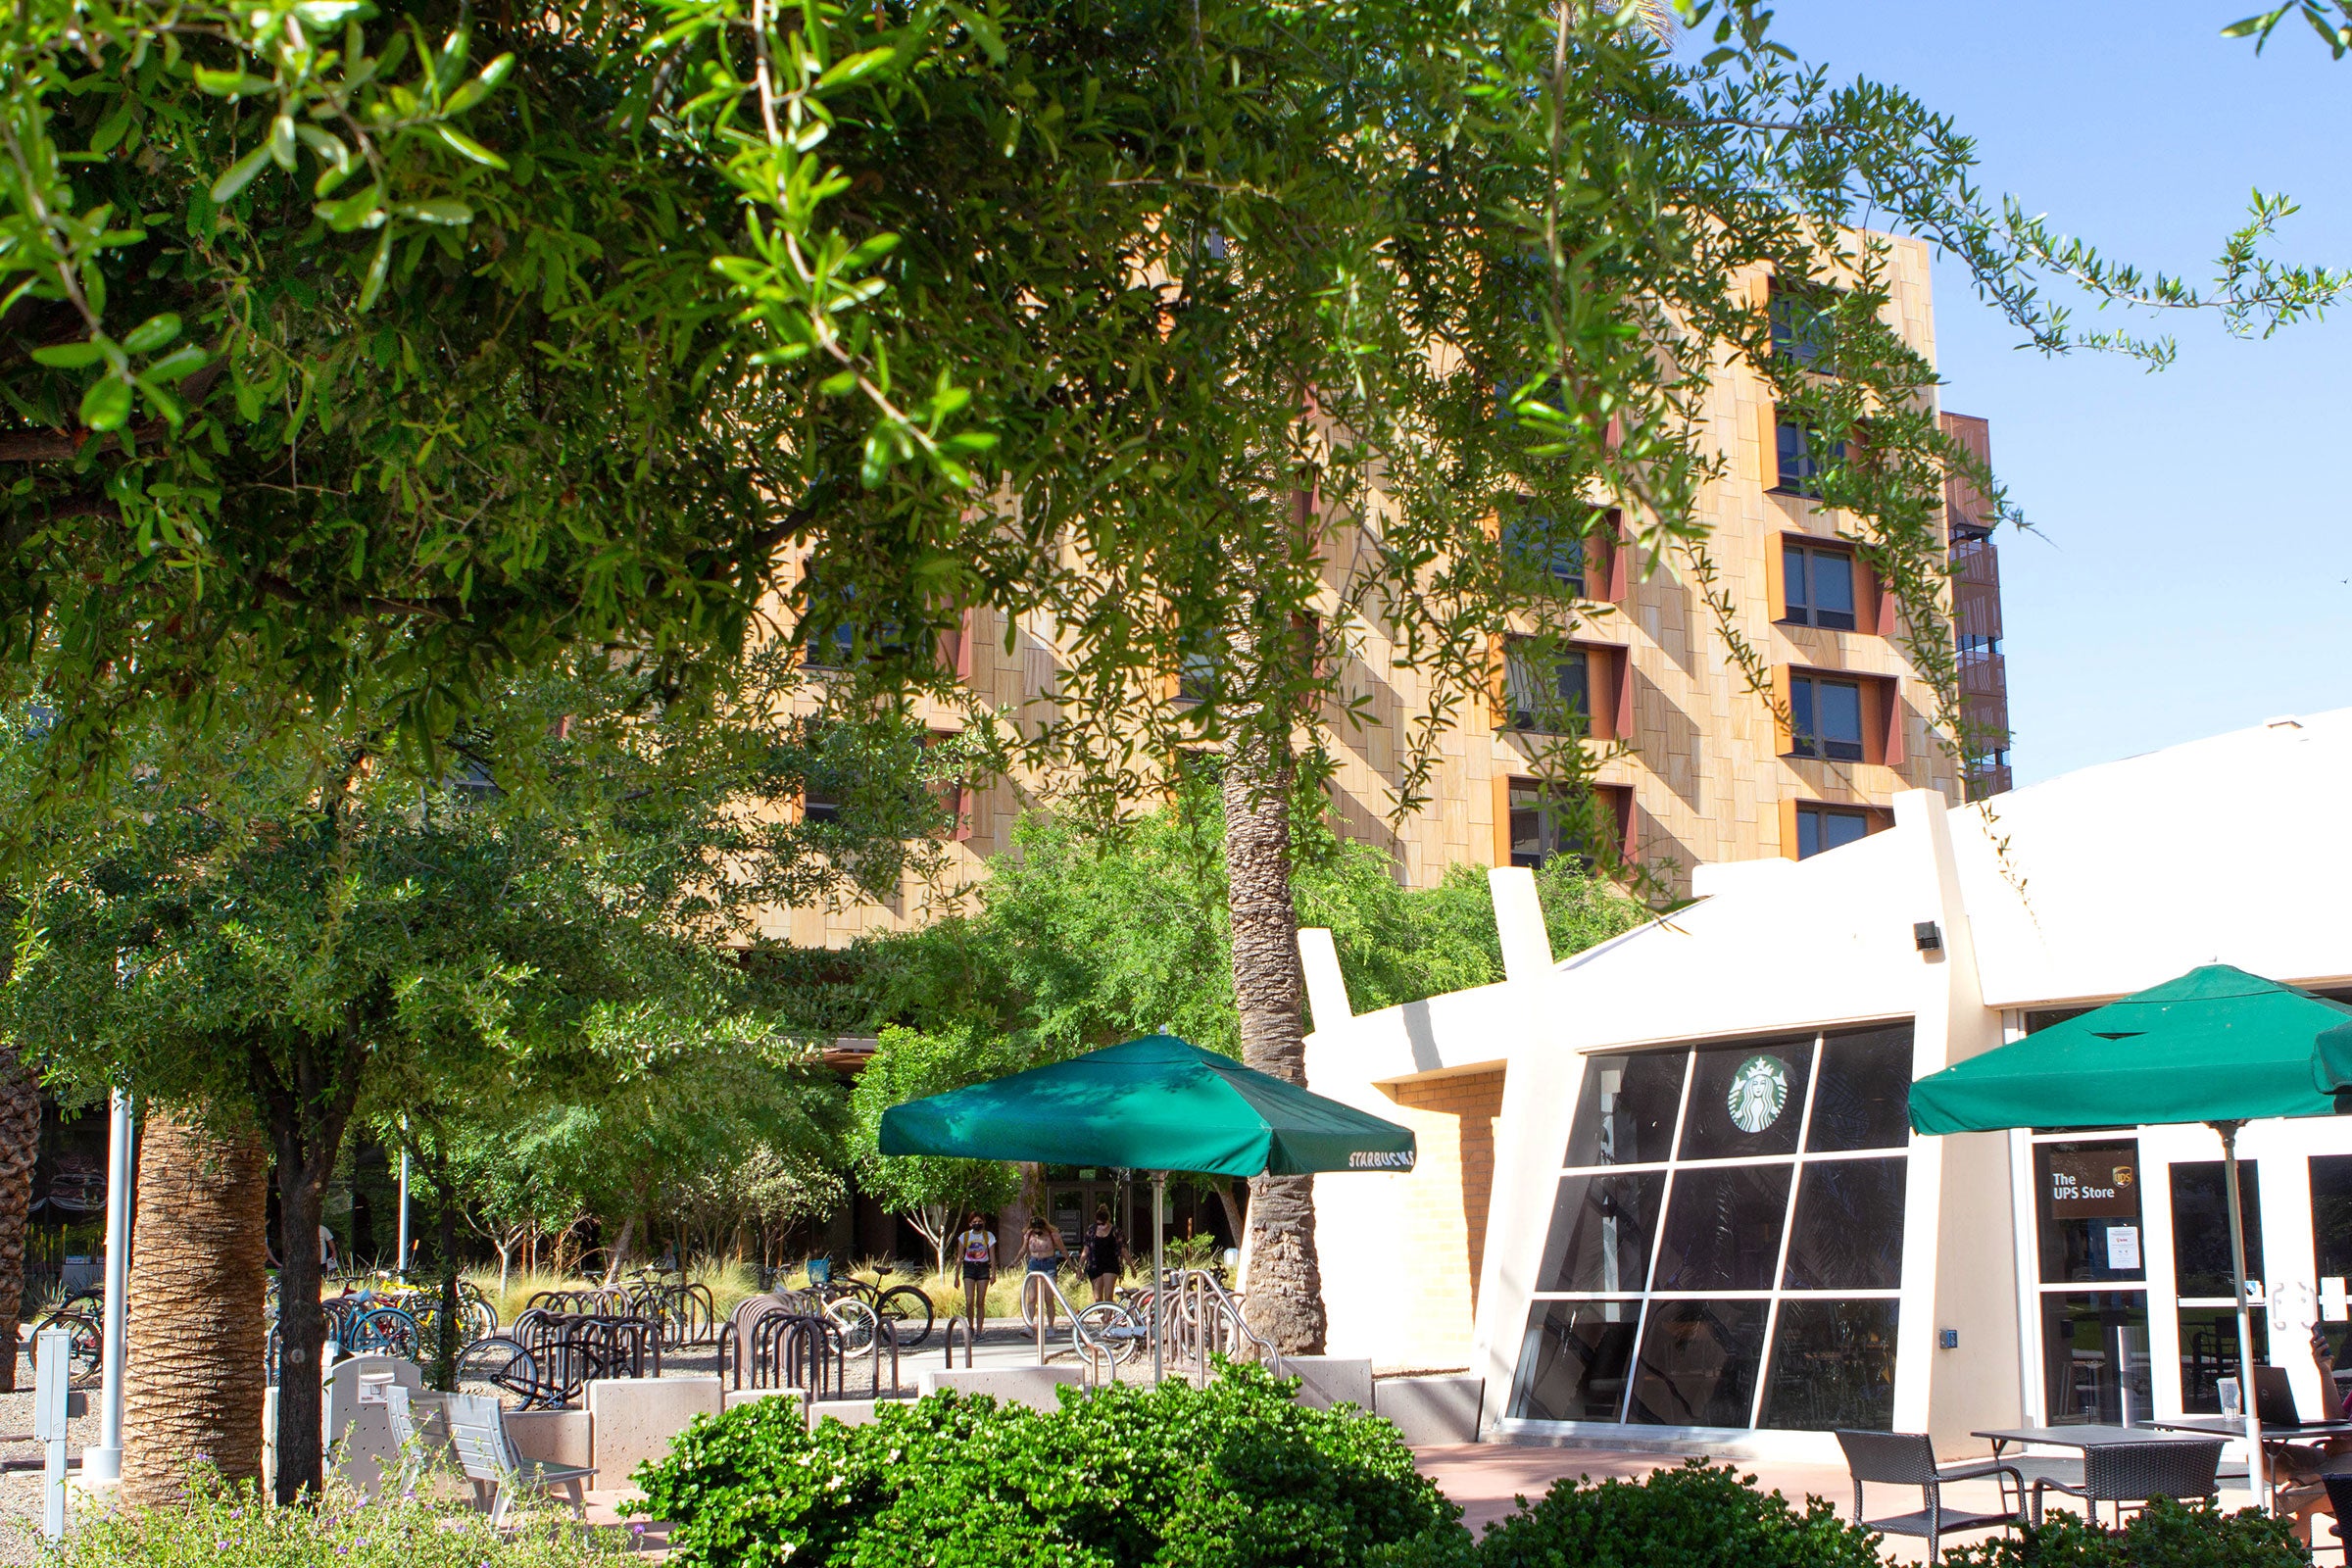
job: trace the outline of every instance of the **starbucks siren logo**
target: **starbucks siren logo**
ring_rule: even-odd
[[[1758,1134],[1773,1124],[1784,1110],[1788,1096],[1787,1068],[1779,1059],[1761,1054],[1744,1059],[1734,1072],[1726,1097],[1727,1110],[1734,1124],[1746,1133]]]

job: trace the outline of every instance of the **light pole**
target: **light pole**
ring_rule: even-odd
[[[127,1279],[131,1222],[133,1108],[131,1097],[119,1087],[112,1093],[108,1172],[99,1444],[85,1447],[81,1462],[85,1481],[119,1481],[122,1463]]]
[[[410,1189],[409,1178],[410,1156],[404,1148],[400,1154],[399,1175],[399,1207],[397,1231],[397,1248],[396,1278],[404,1282],[409,1265],[410,1240]]]

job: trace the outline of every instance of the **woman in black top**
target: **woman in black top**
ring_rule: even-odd
[[[1107,1205],[1098,1205],[1093,1225],[1082,1238],[1084,1267],[1093,1287],[1095,1302],[1110,1301],[1123,1269],[1125,1249],[1122,1236],[1111,1224]]]

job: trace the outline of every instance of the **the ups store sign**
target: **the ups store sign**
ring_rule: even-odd
[[[2134,1158],[2118,1151],[2050,1151],[2047,1156],[2050,1213],[2056,1218],[2135,1218],[2139,1212],[2138,1184]]]

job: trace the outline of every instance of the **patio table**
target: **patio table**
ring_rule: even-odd
[[[2189,1441],[2194,1439],[2170,1437],[2147,1426],[2126,1426],[2102,1423],[2082,1423],[2060,1426],[1980,1430],[1971,1435],[1991,1441],[1994,1460],[2016,1465],[2025,1481],[2049,1480],[2080,1487],[2082,1480],[2082,1461],[2079,1458],[2023,1456],[2005,1459],[2004,1449],[2012,1445],[2070,1448],[2080,1450],[2114,1444]],[[2006,1500],[2007,1481],[2002,1481],[2002,1494]]]

